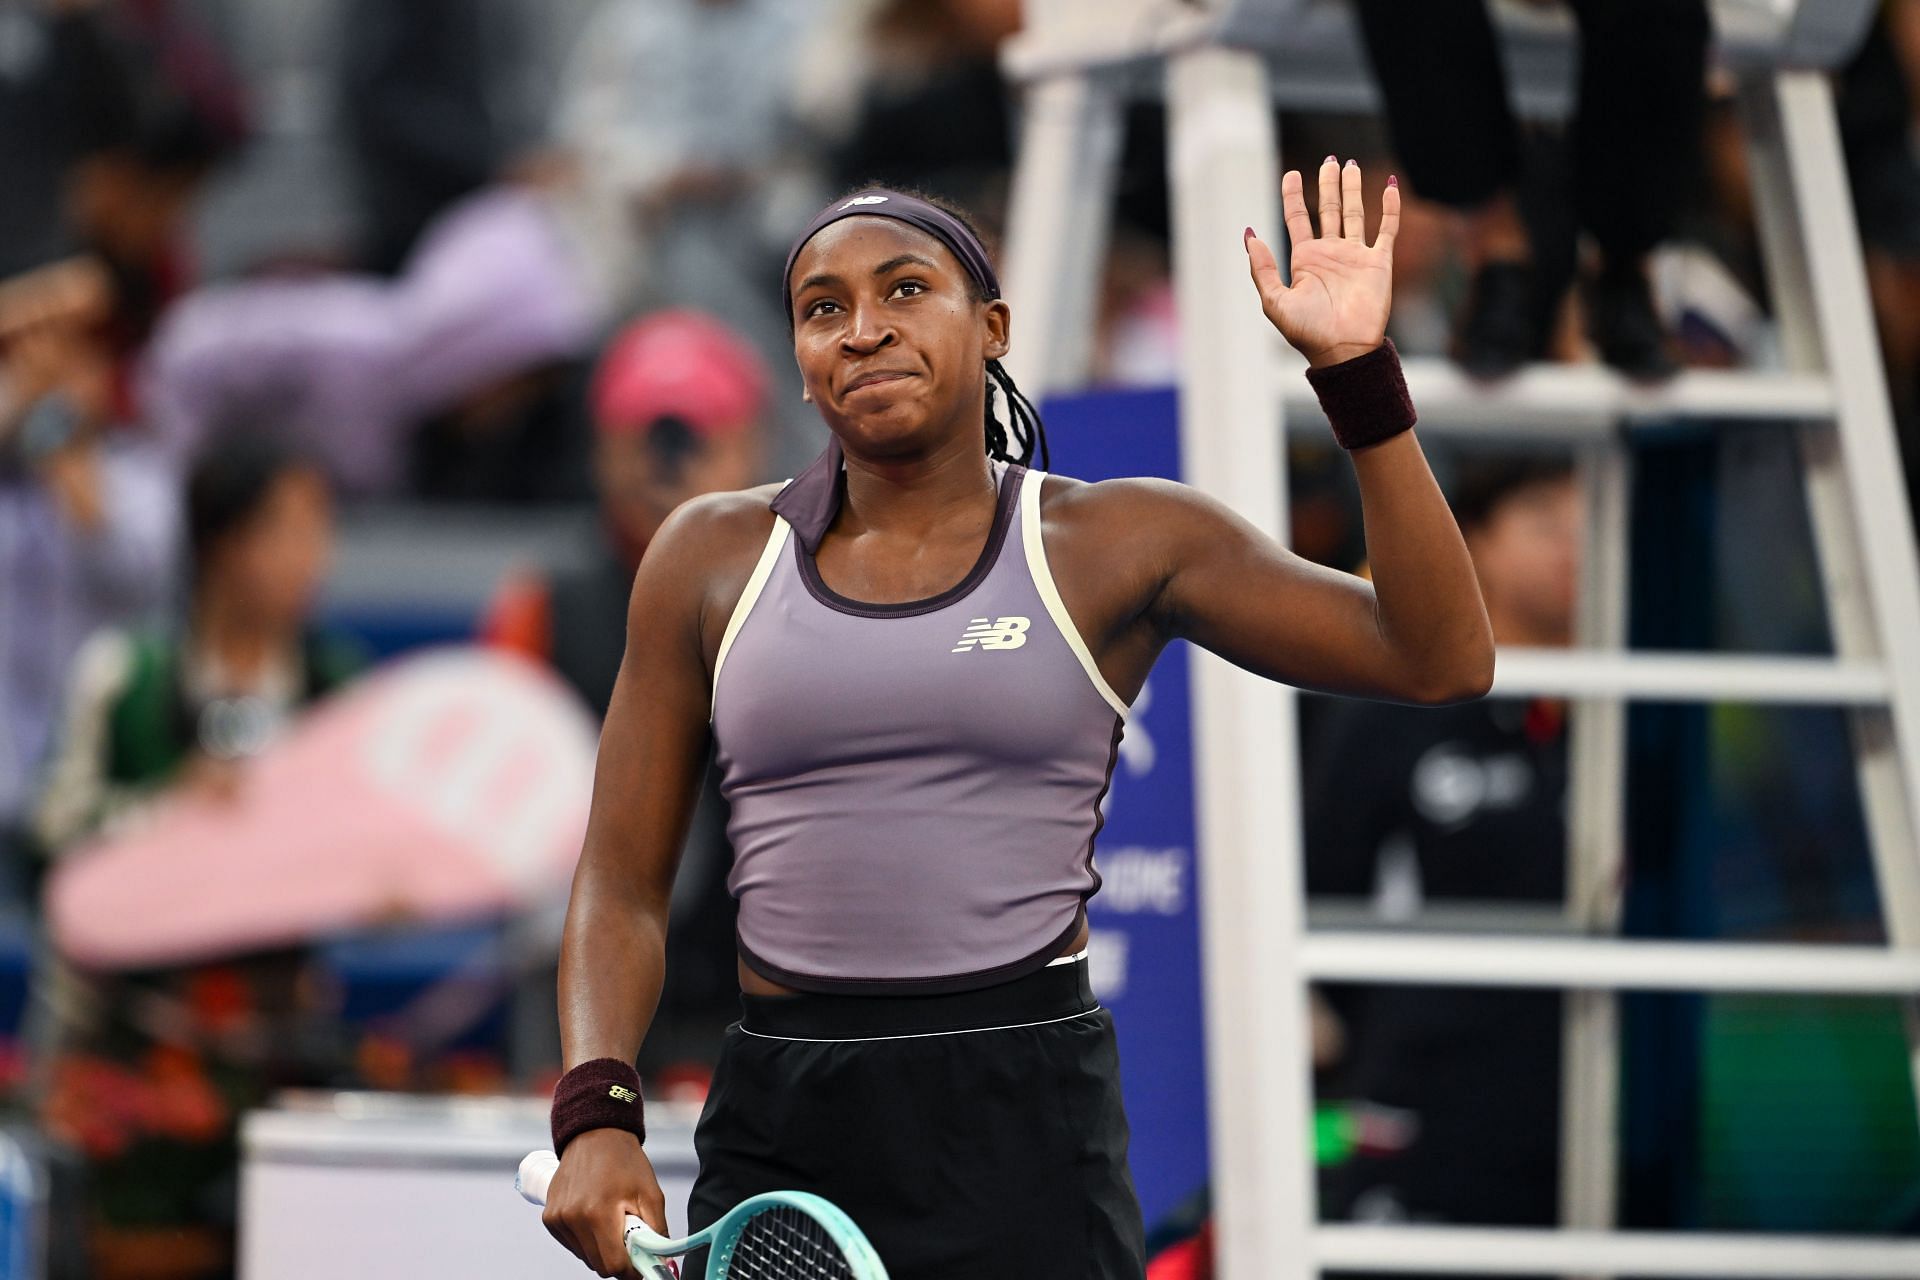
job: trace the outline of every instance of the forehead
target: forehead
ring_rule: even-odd
[[[832,223],[811,238],[796,257],[788,283],[790,288],[811,276],[825,274],[851,279],[869,274],[878,264],[904,253],[913,253],[931,260],[944,269],[963,275],[966,271],[953,254],[936,236],[896,219],[871,216],[855,216]]]

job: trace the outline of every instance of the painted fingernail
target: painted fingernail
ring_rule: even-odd
[[[1346,164],[1346,168],[1357,168],[1357,160],[1350,157]]]
[[[1386,185],[1389,187],[1397,187],[1397,175],[1390,175]]]
[[[1248,241],[1254,238],[1254,231],[1250,226],[1245,229],[1243,236],[1243,244]]]
[[[1322,163],[1336,163],[1336,156],[1332,154],[1329,154]]]

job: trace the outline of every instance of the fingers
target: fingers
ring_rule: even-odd
[[[1356,160],[1349,159],[1341,170],[1340,179],[1342,218],[1342,233],[1345,239],[1365,244],[1365,217],[1360,168]]]
[[[1333,237],[1339,234],[1341,223],[1341,171],[1336,158],[1329,154],[1320,167],[1317,178],[1318,188],[1319,229],[1321,237]]]
[[[1383,194],[1382,213],[1374,247],[1385,250],[1390,256],[1399,225],[1401,208],[1401,197],[1397,182],[1397,176],[1390,176]]]
[[[627,1211],[623,1209],[614,1213],[602,1215],[596,1226],[595,1232],[600,1264],[599,1274],[612,1280],[644,1280],[633,1263],[625,1242],[625,1223]]]
[[[1262,301],[1263,308],[1271,304],[1272,300],[1285,293],[1287,287],[1281,277],[1274,254],[1249,227],[1242,238],[1248,255],[1250,274]]]
[[[1298,170],[1288,170],[1283,177],[1281,186],[1284,222],[1288,236],[1296,244],[1311,241],[1314,237],[1313,226],[1305,204],[1303,178]]]
[[[629,1210],[644,1221],[653,1231],[664,1236],[668,1234],[668,1227],[663,1194],[655,1184],[650,1194],[643,1194],[642,1201]]]

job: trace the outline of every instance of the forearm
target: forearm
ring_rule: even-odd
[[[1450,509],[1411,430],[1351,454],[1362,500],[1366,549],[1374,587],[1376,621],[1382,639],[1407,670],[1411,682],[1428,701],[1455,701],[1482,695],[1492,680],[1494,642],[1471,559]]]
[[[603,1057],[631,1063],[636,1059],[657,1006],[663,984],[667,904],[639,902],[631,894],[611,893],[596,885],[590,870],[583,867],[570,902],[561,948],[558,997],[564,1068]]]

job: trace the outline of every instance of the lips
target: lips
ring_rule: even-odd
[[[868,387],[905,379],[914,375],[908,371],[894,370],[868,370],[854,377],[844,388],[843,395]]]

